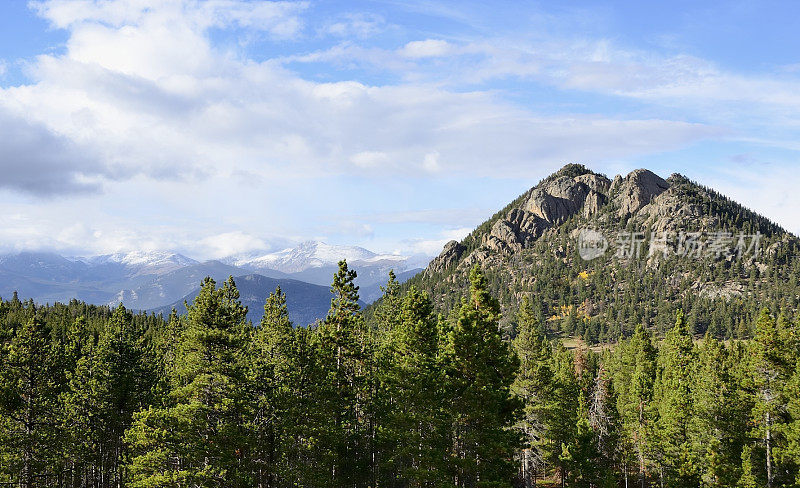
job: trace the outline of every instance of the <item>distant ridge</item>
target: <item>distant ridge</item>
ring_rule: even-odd
[[[20,297],[29,298],[40,304],[60,302],[65,303],[75,298],[93,304],[115,306],[120,303],[134,310],[159,310],[177,303],[195,290],[206,275],[220,282],[230,276],[258,275],[275,280],[284,279],[321,286],[325,289],[326,313],[330,298],[327,289],[337,269],[339,260],[347,258],[349,266],[358,272],[357,284],[361,287],[362,298],[366,304],[381,296],[380,288],[388,279],[389,270],[394,270],[401,281],[417,273],[428,263],[429,257],[379,254],[356,246],[333,246],[321,242],[307,241],[294,248],[273,252],[264,251],[201,262],[178,253],[157,251],[152,252],[140,251],[124,252],[86,257],[66,257],[50,252],[23,252],[0,255],[0,297],[9,298],[16,290]],[[314,318],[325,317],[314,301]],[[300,322],[309,320],[310,315],[297,315]],[[305,289],[304,296],[311,297],[310,289]],[[262,302],[273,287],[260,298]]]
[[[324,318],[330,307],[331,293],[328,287],[321,286],[290,279],[276,279],[255,274],[233,277],[239,291],[241,303],[248,307],[248,317],[254,324],[258,323],[263,315],[263,308],[267,296],[279,286],[286,295],[287,307],[290,319],[295,326],[306,326]],[[156,313],[161,313],[166,317],[174,307],[180,315],[186,312],[185,302],[191,303],[199,292],[199,285],[197,288],[172,304],[152,310]]]

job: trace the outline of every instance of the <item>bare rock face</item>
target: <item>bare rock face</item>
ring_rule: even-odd
[[[466,257],[459,265],[460,268],[467,269],[471,268],[474,264],[482,264],[486,262],[491,256],[490,252],[485,249],[480,248],[475,250]]]
[[[572,178],[564,176],[549,182],[533,190],[528,200],[523,208],[551,224],[558,225],[577,212],[582,206],[587,196],[591,190],[587,185]]]
[[[541,235],[544,230],[550,226],[548,222],[536,215],[523,209],[512,209],[505,219],[498,220],[493,226],[489,234],[484,237],[483,244],[490,249],[506,253],[518,251],[526,247]]]
[[[558,225],[582,209],[585,216],[595,213],[607,202],[607,195],[612,184],[605,176],[588,173],[572,178],[564,176],[553,180],[533,190],[530,197],[523,208],[553,225]]]
[[[581,213],[588,217],[598,212],[609,200],[609,191],[612,185],[610,180],[604,176],[585,172],[576,176],[574,172],[565,175],[563,170],[562,175],[548,179],[529,192],[517,209],[513,208],[503,217],[494,222],[489,232],[482,237],[481,246],[473,251],[467,256],[463,256],[465,247],[454,241],[449,242],[439,256],[430,263],[426,273],[433,273],[443,271],[460,260],[459,268],[490,259],[498,254],[505,255],[513,254],[531,246],[548,229],[562,223],[574,215]]]
[[[426,273],[434,273],[443,271],[458,260],[464,252],[465,248],[462,244],[454,240],[452,240],[445,244],[443,250],[438,257],[433,260],[426,269]]]
[[[608,198],[605,194],[601,193],[591,190],[587,196],[584,202],[583,209],[583,216],[587,217],[599,212],[600,208],[608,202]]]
[[[649,206],[640,213],[643,217],[643,223],[657,233],[679,230],[681,226],[689,222],[701,220],[704,212],[700,205],[687,203],[671,191],[666,191],[655,197],[651,201]]]
[[[574,177],[562,176],[545,182],[532,190],[520,208],[513,209],[502,219],[495,222],[491,230],[483,239],[482,245],[487,249],[506,254],[516,252],[528,247],[547,229],[563,222],[575,214],[582,211],[587,216],[596,212],[608,202],[607,193],[612,183],[603,176],[589,173]]]
[[[670,185],[663,179],[648,170],[642,169],[637,169],[629,174],[617,183],[616,177],[612,187],[616,190],[618,186],[618,191],[614,198],[621,204],[618,213],[620,217],[625,217],[633,214],[649,203],[655,197],[667,190]]]
[[[575,181],[584,184],[594,191],[600,194],[607,194],[611,186],[611,182],[609,179],[602,175],[588,173],[588,174],[581,175],[574,178]]]

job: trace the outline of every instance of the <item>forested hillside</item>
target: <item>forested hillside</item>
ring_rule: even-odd
[[[480,480],[501,483],[512,480],[518,434],[511,430],[520,402],[509,393],[519,363],[497,330],[498,305],[486,292],[484,278],[476,269],[471,295],[453,321],[438,322],[426,295],[414,291],[399,297],[397,281],[390,282],[379,328],[368,327],[361,314],[354,272],[343,263],[333,282],[331,308],[326,320],[311,328],[293,328],[288,318],[285,297],[279,288],[267,298],[262,321],[255,327],[249,323],[232,278],[220,288],[208,278],[184,317],[174,314],[165,321],[153,316],[132,315],[124,309],[93,308],[74,302],[67,306],[41,307],[16,299],[0,302],[0,338],[0,481],[13,486],[364,486],[445,483],[473,486]]]
[[[590,344],[608,343],[631,335],[639,323],[662,334],[672,327],[677,310],[683,310],[691,333],[702,335],[709,331],[715,339],[749,338],[761,307],[796,311],[800,297],[800,240],[772,222],[710,189],[675,174],[665,180],[644,169],[611,180],[580,165],[568,165],[530,189],[459,242],[451,241],[437,259],[408,283],[431,293],[437,310],[445,312],[459,301],[467,287],[469,270],[476,263],[481,265],[504,310],[503,328],[511,332],[515,315],[523,299],[529,299],[539,322],[545,324],[549,333],[580,337]],[[604,237],[607,247],[604,253],[586,260],[580,254],[581,233],[588,229]]]
[[[429,296],[413,287],[403,293],[392,279],[371,323],[363,320],[353,273],[344,262],[333,280],[331,309],[326,320],[311,328],[292,328],[280,288],[267,298],[261,324],[250,325],[232,279],[219,288],[210,278],[184,316],[152,317],[78,303],[43,308],[14,298],[0,304],[0,481],[8,486],[132,486],[319,487],[418,486],[622,486],[797,486],[800,482],[800,322],[764,309],[751,326],[753,339],[719,342],[709,334],[696,341],[682,312],[671,318],[676,324],[661,338],[639,325],[629,339],[599,353],[584,349],[569,350],[546,337],[546,328],[527,299],[521,307],[511,343],[501,337],[499,302],[487,291],[487,281],[479,267],[471,269],[469,291],[448,316],[436,315]]]

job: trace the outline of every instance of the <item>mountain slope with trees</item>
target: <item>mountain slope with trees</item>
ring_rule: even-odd
[[[567,165],[532,188],[478,227],[461,242],[451,241],[426,270],[407,283],[429,292],[440,312],[451,309],[466,289],[468,272],[474,264],[480,264],[487,274],[491,290],[499,297],[504,313],[503,327],[510,331],[515,326],[511,322],[523,299],[528,298],[539,321],[552,333],[581,336],[589,343],[612,342],[631,335],[639,323],[663,333],[670,328],[677,309],[684,309],[691,332],[702,336],[708,329],[715,338],[750,338],[753,324],[761,306],[795,311],[800,301],[800,240],[776,224],[711,190],[675,173],[665,180],[644,169],[611,180],[580,165]],[[604,237],[609,248],[598,258],[586,260],[580,256],[579,243],[582,229],[591,229]]]

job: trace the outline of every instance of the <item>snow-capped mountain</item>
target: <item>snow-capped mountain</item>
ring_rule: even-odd
[[[55,253],[39,252],[28,252],[0,255],[0,297],[9,298],[16,290],[21,298],[31,298],[38,303],[66,302],[73,298],[96,304],[116,305],[121,302],[129,308],[154,310],[171,304],[192,293],[206,275],[220,281],[230,276],[258,275],[275,280],[294,280],[324,287],[321,301],[326,302],[330,299],[327,291],[341,259],[346,259],[351,268],[357,270],[362,300],[368,303],[381,296],[380,286],[386,282],[390,270],[394,270],[401,281],[412,276],[427,264],[428,257],[379,254],[357,246],[334,246],[322,242],[308,241],[294,247],[275,252],[265,251],[233,256],[217,261],[201,262],[178,253],[159,251],[152,252],[140,251],[123,252],[87,257],[65,257]]]
[[[336,246],[316,241],[306,241],[293,248],[284,249],[280,251],[267,253],[253,253],[228,257],[221,261],[237,266],[251,268],[255,270],[269,269],[289,274],[302,272],[309,269],[337,265],[340,260],[346,259],[350,265],[366,264],[371,265],[393,265],[404,270],[407,256],[387,254],[377,254],[364,248],[353,246]]]
[[[190,266],[198,263],[198,261],[177,253],[160,251],[132,251],[130,252],[121,252],[85,258],[77,258],[77,260],[82,260],[91,266],[114,265],[121,265],[132,270],[136,270],[140,273],[153,274],[160,274],[176,270],[186,266]]]
[[[357,272],[356,282],[359,286],[362,299],[369,303],[376,300],[382,293],[379,287],[387,282],[390,269],[394,271],[398,278],[404,281],[423,269],[430,262],[430,257],[417,255],[409,256],[394,254],[379,254],[358,246],[338,246],[316,241],[306,241],[293,248],[289,248],[274,252],[254,252],[221,259],[225,263],[273,278],[290,278],[318,285],[328,286],[337,270],[339,260],[346,259],[349,267]]]
[[[86,275],[89,267],[86,263],[65,258],[57,254],[48,252],[20,252],[22,253],[0,255],[0,271],[17,276],[43,282],[68,282],[77,280]]]

